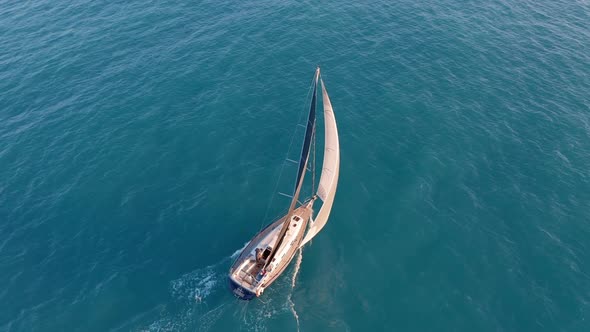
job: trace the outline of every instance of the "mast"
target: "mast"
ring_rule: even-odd
[[[310,152],[311,142],[315,126],[316,116],[317,85],[320,72],[319,66],[316,70],[315,74],[312,99],[306,127],[305,137],[301,152],[297,176],[292,200],[287,214],[283,223],[275,244],[272,249],[272,251],[265,264],[265,268],[271,262],[282,243],[289,226],[292,215],[299,197],[305,174]]]

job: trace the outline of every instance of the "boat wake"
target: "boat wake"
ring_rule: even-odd
[[[230,257],[230,259],[234,259],[246,248],[249,243],[250,242],[246,242],[243,246],[243,247],[235,251]]]
[[[175,298],[182,300],[184,299],[193,300],[197,303],[202,303],[212,292],[220,280],[215,270],[215,266],[209,266],[203,269],[196,270],[185,275],[178,279],[171,282],[172,294]]]
[[[157,309],[158,319],[147,326],[138,329],[138,331],[209,331],[213,328],[224,330],[265,331],[269,330],[269,322],[282,315],[292,315],[295,319],[299,332],[299,318],[292,300],[292,295],[302,260],[302,250],[299,251],[291,278],[281,278],[274,283],[272,288],[268,289],[264,297],[247,302],[236,299],[229,291],[226,284],[227,270],[229,265],[249,243],[247,243],[232,254],[223,258],[214,264],[189,272],[170,282],[172,301],[162,306]],[[241,321],[240,327],[226,325],[233,320]]]
[[[299,332],[300,328],[299,317],[295,309],[295,305],[293,301],[292,300],[292,294],[295,287],[296,281],[297,276],[299,271],[302,260],[302,249],[299,249],[295,267],[291,282],[291,289],[288,298],[290,309],[296,321],[297,327],[297,331]]]
[[[188,300],[197,303],[203,303],[210,296],[212,292],[223,287],[223,282],[229,261],[235,259],[239,254],[248,244],[248,241],[242,248],[237,250],[229,256],[212,265],[190,272],[171,282],[172,295],[177,299],[182,300]]]
[[[139,329],[139,331],[180,331],[191,330],[208,331],[220,318],[226,310],[227,305],[232,302],[221,301],[231,295],[222,296],[225,289],[225,279],[230,261],[236,258],[248,243],[245,243],[243,247],[212,265],[189,272],[170,282],[171,295],[174,301],[164,306],[159,310],[160,318],[146,327]]]

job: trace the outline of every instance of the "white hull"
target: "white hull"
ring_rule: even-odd
[[[272,262],[268,262],[266,269],[262,269],[265,264],[264,250],[276,243],[277,237],[279,233],[285,217],[278,220],[268,226],[255,236],[246,247],[232,266],[229,273],[230,285],[235,295],[242,299],[249,300],[256,296],[260,296],[266,287],[276,280],[280,274],[284,271],[294,256],[301,242],[311,215],[313,200],[308,203],[296,209],[293,214],[283,241]],[[257,249],[262,251],[261,257],[257,260]]]

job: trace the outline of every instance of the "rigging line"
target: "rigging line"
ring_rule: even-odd
[[[312,89],[314,85],[315,75],[312,79],[306,95],[305,102],[302,106],[297,124],[291,136],[289,147],[287,151],[287,160],[291,151],[297,131],[297,128],[306,112],[308,102],[310,94],[312,93]],[[267,206],[264,217],[261,221],[260,228],[261,230],[264,226],[266,221],[271,207],[274,201],[275,195],[277,191],[284,169],[285,165],[285,159],[282,163],[277,180],[275,186],[274,190],[272,191],[271,198]]]

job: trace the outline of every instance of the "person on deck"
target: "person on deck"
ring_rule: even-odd
[[[255,249],[256,255],[256,262],[260,263],[260,262],[264,261],[263,260],[262,256],[263,252],[261,248],[257,248]]]

